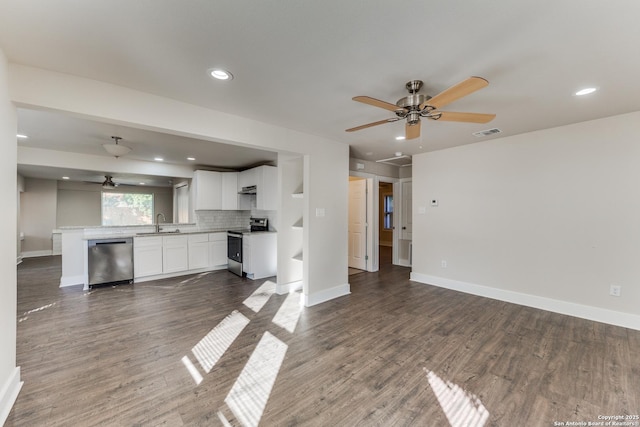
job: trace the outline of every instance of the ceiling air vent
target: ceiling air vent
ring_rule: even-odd
[[[395,166],[403,167],[407,166],[411,166],[412,162],[412,160],[410,156],[406,155],[402,155],[398,156],[385,159],[378,160],[375,162],[389,164]]]
[[[491,129],[490,129],[473,133],[474,136],[478,137],[482,137],[489,136],[494,134],[501,133],[501,130],[497,128],[493,128]]]

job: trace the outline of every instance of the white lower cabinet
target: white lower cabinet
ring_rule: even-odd
[[[277,234],[274,232],[266,232],[262,233],[257,233],[245,234],[243,237],[243,272],[246,273],[247,278],[254,279],[261,279],[266,277],[275,276],[277,272]]]
[[[208,235],[209,239],[208,243],[209,247],[209,267],[214,267],[228,264],[227,257],[227,234],[223,232],[221,233],[211,233]]]
[[[188,236],[188,269],[199,269],[208,267],[209,261],[209,243],[208,234],[194,234]]]
[[[163,246],[162,237],[134,237],[134,278],[163,274]]]
[[[163,236],[163,273],[170,273],[188,270],[188,236],[184,235],[178,236]]]
[[[215,233],[198,233],[173,235],[134,237],[134,278],[143,281],[156,278],[176,276],[180,273],[187,274],[200,272],[204,270],[225,268],[227,261],[227,232],[217,232]]]

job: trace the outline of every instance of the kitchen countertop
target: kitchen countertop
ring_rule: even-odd
[[[189,230],[176,232],[176,231],[147,232],[133,233],[123,233],[105,234],[85,235],[82,240],[91,240],[114,239],[130,238],[135,237],[141,238],[150,237],[179,235],[202,234],[206,234],[223,232],[226,233],[228,229],[213,229],[209,230]]]

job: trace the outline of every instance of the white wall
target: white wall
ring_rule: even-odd
[[[20,204],[20,231],[24,234],[24,238],[21,249],[23,253],[33,253],[36,255],[50,255],[52,248],[52,232],[56,227],[57,185],[56,181],[43,179],[25,178],[25,191],[21,193]]]
[[[628,114],[418,155],[413,157],[413,279],[420,281],[565,313],[640,329],[640,175],[639,158],[640,112]],[[610,284],[622,285],[622,296],[617,298],[609,295]],[[439,199],[439,207],[429,207],[430,199]],[[447,260],[447,268],[442,267],[442,260]]]
[[[67,226],[82,226],[87,225],[98,226],[102,225],[101,204],[101,194],[103,190],[100,184],[92,184],[61,181],[57,181],[57,218],[56,222],[58,227]],[[154,214],[163,213],[168,223],[173,222],[173,188],[167,187],[125,186],[116,188],[113,192],[144,193],[153,193],[154,205]]]
[[[274,151],[302,154],[305,158],[305,224],[304,239],[305,253],[309,255],[304,262],[306,304],[311,305],[348,293],[347,268],[347,220],[348,146],[326,139],[169,99],[97,81],[15,64],[10,64],[11,98],[18,105],[30,108],[43,108],[108,122],[207,140],[213,140]],[[56,166],[74,168],[70,163],[74,156],[50,156],[56,159]],[[36,157],[35,150],[21,150],[21,161],[29,165],[29,156]],[[325,208],[325,217],[311,216],[317,207]]]
[[[2,50],[0,48],[0,144],[2,148],[2,156],[0,156],[0,192],[5,196],[0,218],[0,234],[6,238],[0,239],[0,274],[2,278],[0,284],[0,424],[3,424],[20,389],[20,369],[16,365],[16,255],[16,243],[10,236],[16,236],[17,230],[17,173],[16,169],[17,149],[16,137],[17,131],[17,117],[15,108],[10,101],[9,92],[7,62]]]

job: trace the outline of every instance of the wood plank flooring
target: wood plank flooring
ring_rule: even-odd
[[[487,426],[550,426],[569,421],[597,422],[599,415],[637,415],[640,411],[640,332],[409,282],[409,269],[381,262],[381,271],[350,276],[352,294],[314,307],[302,309],[293,334],[271,322],[287,296],[272,295],[257,313],[241,303],[264,282],[239,278],[227,271],[84,291],[79,287],[59,288],[60,257],[28,258],[18,268],[18,308],[17,359],[25,383],[5,426],[220,426],[224,417],[232,426],[241,424],[225,400],[266,331],[288,347],[285,356],[263,412],[253,409],[262,426],[446,426],[450,424],[440,401],[449,409],[462,406],[467,415],[466,423],[453,421],[452,426],[473,425],[473,414],[488,411]],[[235,309],[250,321],[208,374],[199,364],[191,349]],[[198,373],[193,377],[182,360],[186,357]],[[270,393],[266,386],[251,391]]]

